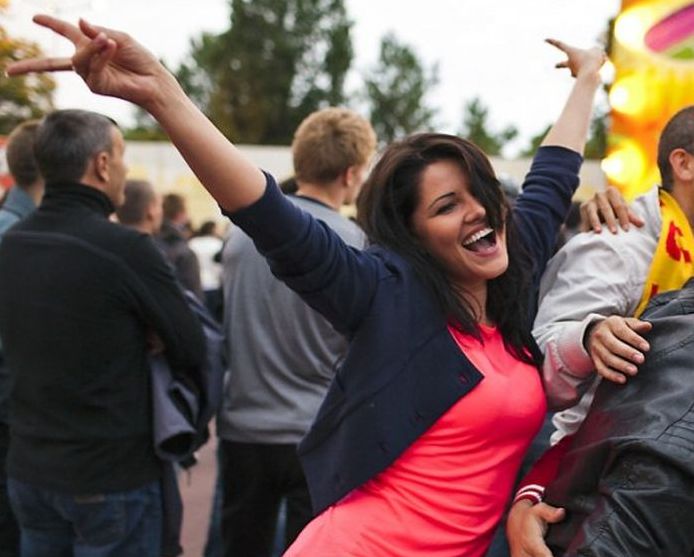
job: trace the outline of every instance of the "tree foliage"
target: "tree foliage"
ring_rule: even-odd
[[[513,126],[508,126],[500,131],[494,131],[490,129],[489,120],[489,110],[477,96],[470,101],[466,103],[464,108],[463,125],[460,133],[479,147],[489,156],[495,156],[500,155],[502,150],[506,144],[516,138],[518,134],[518,130]]]
[[[598,160],[606,157],[608,125],[608,116],[605,110],[597,110],[594,115],[590,125],[589,137],[586,143],[584,154],[584,158],[588,160]],[[521,157],[530,157],[534,156],[542,141],[549,131],[552,125],[547,125],[545,129],[540,133],[530,138],[529,145],[521,153]]]
[[[53,93],[55,89],[55,81],[49,74],[32,74],[9,78],[4,75],[4,68],[11,62],[43,55],[40,47],[34,42],[10,36],[4,25],[0,24],[0,134],[7,134],[17,125],[27,119],[40,117],[53,108]],[[6,7],[8,3],[0,1],[0,12]]]
[[[168,140],[168,137],[161,127],[157,122],[150,114],[140,107],[134,108],[134,126],[127,128],[123,131],[125,139],[139,141],[157,141]]]
[[[426,105],[425,97],[438,82],[438,67],[435,65],[430,68],[426,67],[411,47],[399,41],[391,32],[381,39],[379,59],[377,63],[365,77],[365,96],[368,103],[371,122],[380,140],[387,143],[395,139],[416,131],[426,131],[432,129],[436,110]]]
[[[589,138],[586,144],[584,155],[585,159],[601,159],[605,158],[607,149],[608,123],[608,114],[604,111],[596,111],[590,125],[590,133]]]
[[[237,142],[260,144],[289,144],[296,127],[308,114],[324,106],[342,104],[345,99],[344,87],[346,75],[352,62],[353,52],[350,33],[352,24],[346,13],[343,0],[231,0],[230,29],[220,34],[205,33],[192,41],[190,55],[176,73],[185,90],[226,136]]]

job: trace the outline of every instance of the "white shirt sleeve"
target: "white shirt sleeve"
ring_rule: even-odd
[[[636,261],[628,245],[637,243],[621,230],[615,236],[604,230],[601,234],[587,233],[574,236],[555,256],[549,263],[541,282],[538,312],[533,333],[545,355],[543,378],[550,408],[560,409],[575,405],[593,380],[593,365],[583,343],[586,330],[592,323],[611,315],[631,315],[640,299],[650,258],[646,264],[646,273],[642,270],[644,265]]]

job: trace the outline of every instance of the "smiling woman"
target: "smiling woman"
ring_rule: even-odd
[[[28,60],[9,67],[11,73],[74,68],[93,91],[137,102],[156,118],[226,214],[251,237],[276,275],[350,339],[350,348],[299,451],[317,516],[288,551],[287,556],[334,555],[476,557],[484,555],[503,512],[525,449],[541,423],[546,408],[537,366],[538,350],[530,335],[535,287],[550,255],[576,187],[603,51],[577,49],[551,40],[568,58],[558,66],[569,68],[576,79],[564,109],[542,144],[512,210],[507,204],[485,154],[469,142],[443,134],[413,135],[387,148],[367,180],[359,202],[359,219],[372,245],[363,252],[346,246],[332,230],[284,198],[271,176],[262,173],[228,142],[186,97],[174,79],[152,55],[124,33],[80,22],[79,28],[46,16],[35,20],[71,40],[77,49],[72,59]]]

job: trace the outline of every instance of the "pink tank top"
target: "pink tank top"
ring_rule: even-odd
[[[455,404],[383,472],[352,492],[313,520],[286,553],[285,557],[409,556],[446,557],[482,557],[486,552],[510,496],[523,455],[540,427],[546,410],[545,399],[538,370],[518,360],[508,353],[496,328],[482,326],[482,343],[451,328],[451,333],[467,357],[485,377],[479,384]]]

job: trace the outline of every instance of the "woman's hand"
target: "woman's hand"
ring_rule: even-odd
[[[9,76],[32,72],[73,70],[79,75],[93,92],[125,99],[147,109],[157,102],[157,98],[164,86],[178,86],[175,80],[155,57],[126,33],[92,25],[83,20],[79,21],[79,27],[62,20],[45,15],[38,15],[33,18],[34,22],[55,32],[71,41],[76,49],[72,58],[37,58],[20,61],[8,66],[7,72]]]
[[[593,363],[596,372],[604,378],[617,383],[625,383],[628,377],[636,375],[638,367],[645,359],[644,353],[650,349],[649,344],[641,335],[651,330],[652,326],[649,322],[629,317],[611,316],[596,323],[587,331],[584,343]]]
[[[543,541],[549,524],[561,521],[564,517],[565,513],[563,509],[550,506],[544,503],[534,504],[528,500],[524,499],[513,504],[509,513],[506,530],[512,557],[552,557],[552,553]]]
[[[585,49],[577,48],[555,39],[546,39],[547,43],[557,48],[566,54],[567,59],[556,64],[556,68],[568,68],[575,79],[584,76],[597,76],[600,69],[607,59],[607,55],[602,48],[596,47]]]
[[[596,193],[593,197],[581,204],[580,209],[581,222],[580,229],[583,233],[591,230],[597,233],[601,233],[603,221],[611,233],[617,233],[617,224],[624,230],[628,230],[630,224],[640,227],[644,225],[643,219],[631,210],[620,191],[612,186],[608,186],[605,191]]]
[[[80,75],[92,91],[99,94],[118,97],[141,106],[157,120],[203,185],[223,208],[233,212],[258,200],[265,190],[266,178],[258,168],[227,140],[186,96],[174,78],[150,52],[125,33],[92,25],[81,19],[78,26],[46,15],[34,16],[34,22],[64,36],[74,44],[75,52],[71,58],[35,58],[14,63],[6,68],[9,76],[32,72],[73,70]]]

